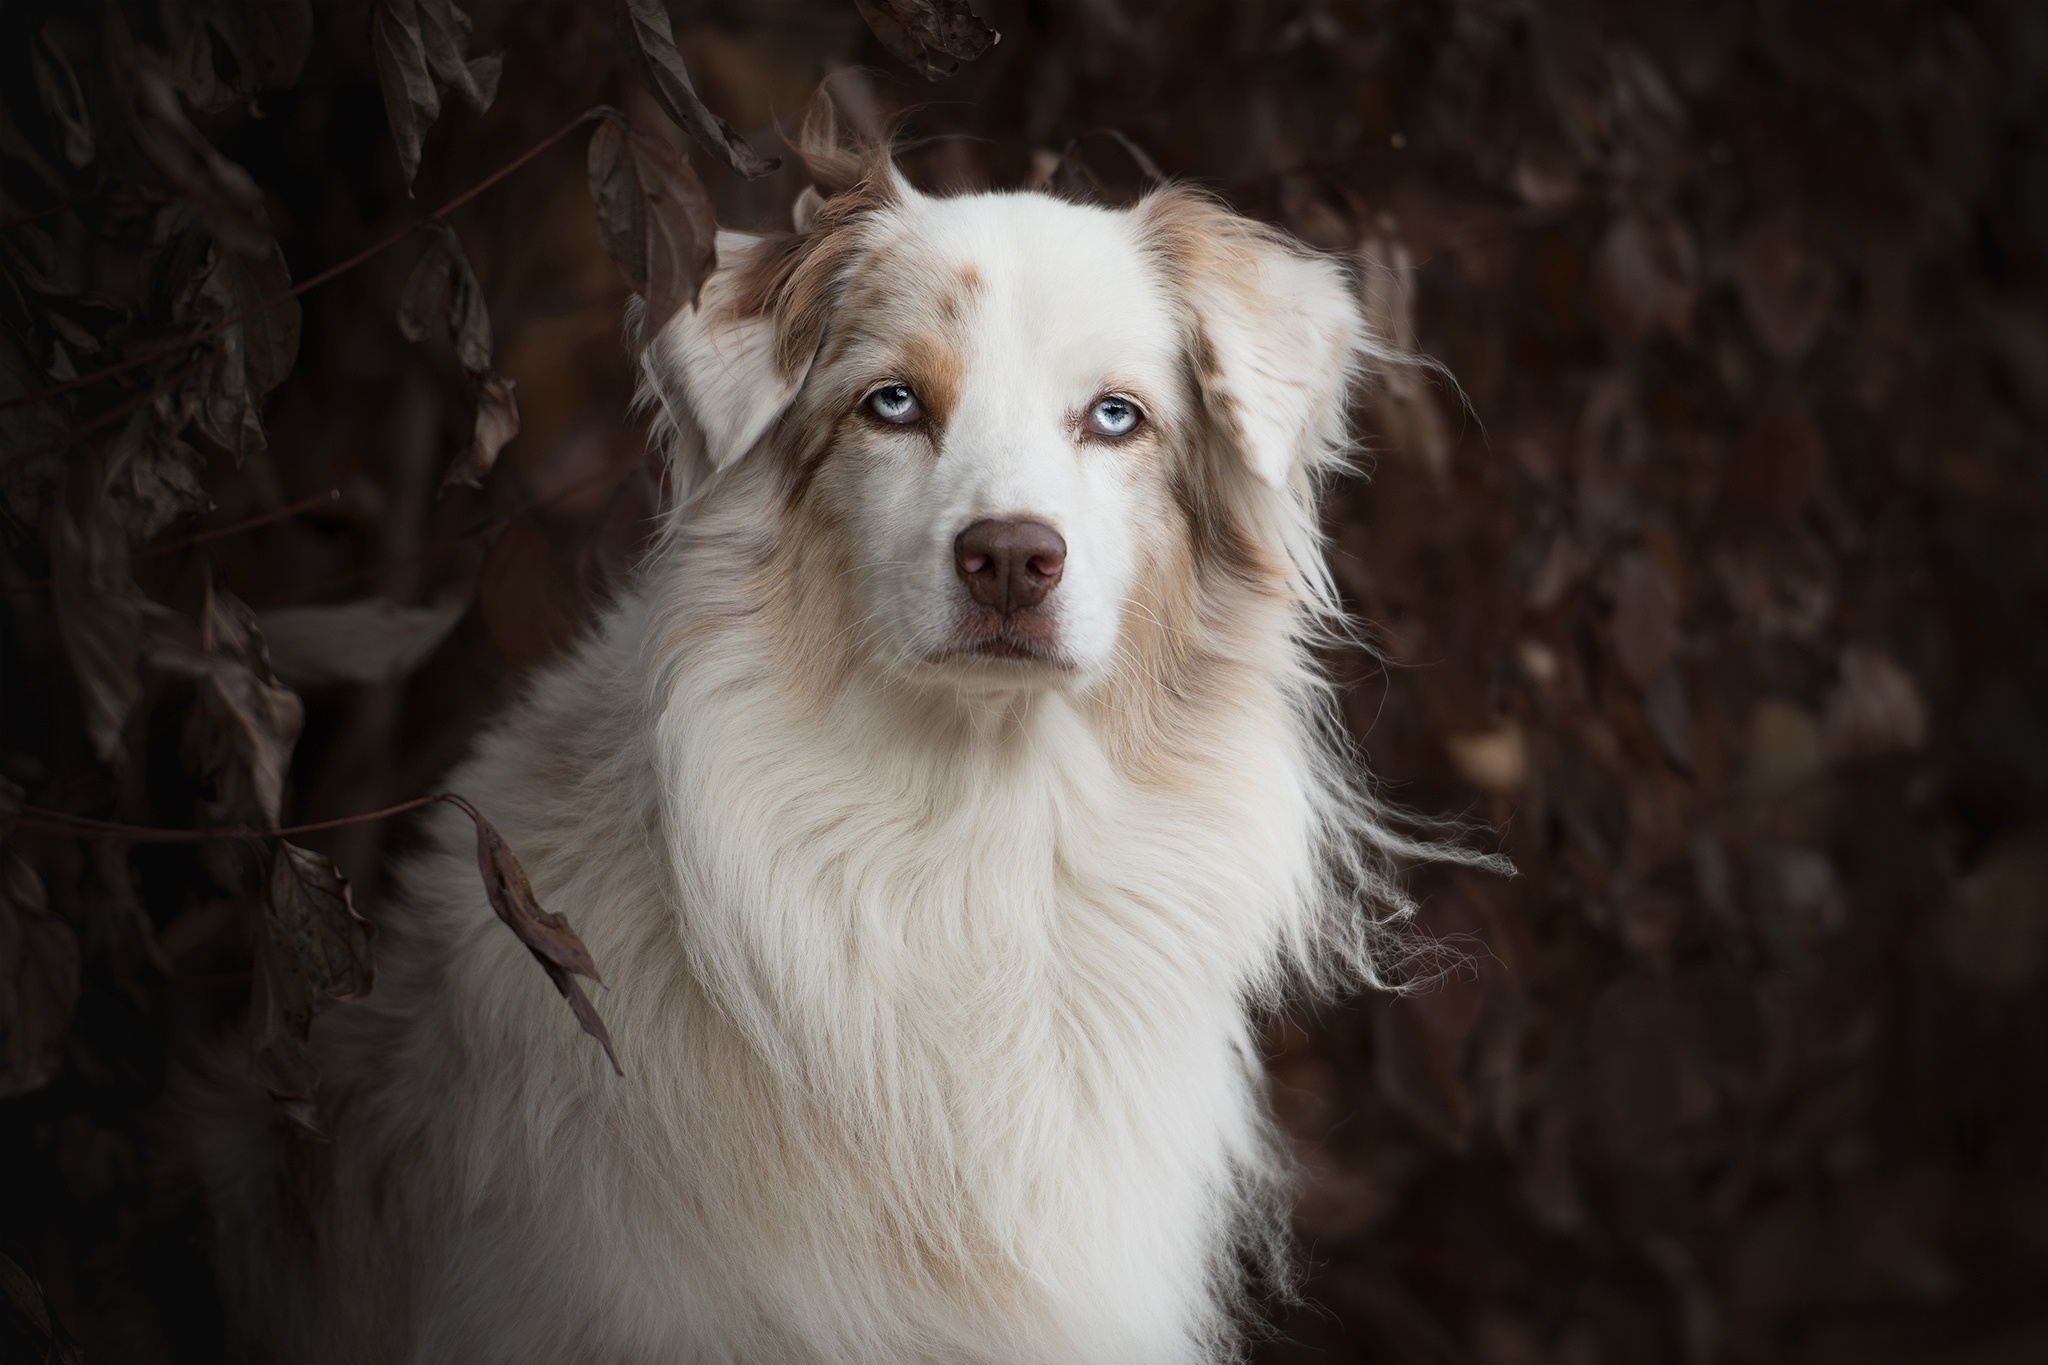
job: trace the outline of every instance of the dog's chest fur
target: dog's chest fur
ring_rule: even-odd
[[[631,609],[575,663],[551,678],[455,781],[481,798],[526,860],[543,904],[569,912],[607,977],[597,996],[627,1071],[614,1078],[480,900],[461,829],[410,880],[430,932],[395,934],[374,1008],[333,1017],[321,1052],[330,1077],[354,1091],[333,1198],[334,1233],[367,1251],[393,1234],[341,1206],[399,1202],[419,1270],[433,1277],[410,1335],[466,1359],[484,1341],[497,1359],[540,1361],[591,1337],[655,1359],[1195,1360],[1222,1331],[1217,1290],[1270,1163],[1243,1009],[1313,882],[1311,818],[1282,698],[1247,698],[1232,729],[1207,734],[1210,799],[1200,804],[1119,773],[1089,716],[1061,699],[942,714],[928,700],[853,687],[821,711],[776,678],[768,641],[706,637],[665,660],[640,647],[646,615]],[[402,1133],[427,1135],[396,1186],[386,1167]],[[524,1208],[500,1208],[492,1190],[535,1188]]]

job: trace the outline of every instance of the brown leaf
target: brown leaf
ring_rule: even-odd
[[[419,257],[403,288],[396,322],[409,341],[420,342],[432,333],[437,323],[446,323],[460,365],[473,375],[491,368],[494,335],[482,290],[455,231],[438,226],[426,251]]]
[[[640,335],[645,338],[656,336],[682,306],[695,303],[702,282],[716,265],[716,223],[708,194],[686,160],[662,139],[605,120],[593,136],[588,151],[588,177],[606,250],[645,303]]]
[[[629,35],[650,88],[663,109],[704,148],[721,158],[736,171],[749,179],[772,173],[780,163],[776,159],[760,157],[723,119],[711,112],[699,97],[674,42],[671,21],[662,0],[619,0],[618,14],[622,30]]]
[[[298,355],[302,313],[297,299],[287,296],[292,285],[279,248],[273,240],[264,254],[247,256],[213,250],[191,302],[178,310],[180,315],[221,320],[238,316],[243,318],[212,341],[216,361],[207,373],[192,416],[201,433],[240,459],[267,449],[261,419],[262,400],[289,375]]]
[[[48,908],[43,884],[32,867],[7,845],[0,842],[0,1098],[23,1094],[45,1085],[58,1069],[62,1041],[71,1023],[79,995],[80,954],[73,930]],[[0,781],[0,810],[19,806],[18,790]]]
[[[460,483],[477,488],[494,464],[500,451],[520,430],[513,382],[492,370],[493,332],[482,289],[454,231],[443,226],[415,265],[403,290],[396,320],[403,335],[416,342],[426,339],[438,318],[447,325],[459,364],[472,382],[474,409],[471,442],[445,474],[441,488]]]
[[[493,466],[501,449],[518,434],[520,423],[514,392],[515,382],[494,372],[487,372],[478,380],[474,396],[475,410],[471,442],[466,452],[452,464],[442,483],[443,489],[455,484],[480,488],[484,477]]]
[[[575,977],[580,976],[602,984],[593,959],[564,916],[540,908],[522,866],[493,825],[468,802],[457,799],[456,803],[476,825],[478,864],[488,898],[496,914],[520,938],[568,1002],[581,1028],[601,1044],[616,1073],[623,1075],[605,1025]]]
[[[380,0],[372,18],[372,49],[388,122],[398,153],[401,169],[409,193],[416,178],[424,136],[440,113],[439,91],[427,61],[425,43],[415,0]]]
[[[373,927],[354,911],[347,881],[329,859],[280,839],[272,852],[262,930],[256,952],[251,1031],[255,1071],[296,1122],[318,1133],[313,1100],[317,1079],[306,1047],[312,1020],[331,1006],[365,997],[374,985]]]
[[[955,73],[962,62],[975,60],[1000,39],[1000,35],[977,17],[963,0],[854,0],[858,9],[876,36],[890,52],[933,82]]]
[[[472,59],[465,56],[472,26],[469,17],[448,0],[379,0],[372,22],[372,51],[387,114],[408,192],[416,178],[424,136],[441,114],[441,89],[452,88],[478,113],[485,111],[494,101],[503,64],[500,54]]]
[[[435,79],[445,88],[453,88],[476,113],[486,112],[494,101],[502,69],[503,55],[497,54],[471,59],[466,56],[472,25],[470,17],[449,0],[416,0],[418,25],[426,60]]]
[[[124,755],[124,731],[128,715],[142,695],[138,667],[142,650],[143,596],[132,579],[126,532],[115,520],[95,452],[74,455],[52,518],[52,594],[60,640],[79,686],[87,735],[100,762],[118,768]]]
[[[285,776],[304,720],[298,695],[275,680],[254,612],[232,594],[209,585],[197,629],[169,609],[151,606],[147,656],[153,670],[194,683],[195,708],[188,719],[185,741],[186,760],[194,776],[214,794],[200,803],[211,824],[271,828],[280,822]]]

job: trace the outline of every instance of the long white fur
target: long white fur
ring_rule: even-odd
[[[1342,270],[1254,235],[1214,245],[1223,275],[1175,276],[1147,239],[1146,217],[1013,194],[930,200],[904,188],[859,229],[906,272],[975,268],[959,401],[936,453],[873,437],[818,475],[872,559],[835,634],[786,639],[755,566],[786,530],[779,445],[864,362],[858,340],[783,373],[769,323],[720,312],[752,244],[730,237],[704,300],[649,351],[660,397],[703,432],[711,469],[628,600],[496,726],[449,784],[480,804],[524,861],[542,904],[569,917],[606,975],[596,995],[626,1072],[617,1078],[481,895],[466,823],[442,813],[381,924],[379,985],[370,1001],[324,1015],[314,1034],[331,1145],[285,1136],[261,1097],[219,1089],[203,1102],[199,1146],[215,1196],[222,1270],[258,1358],[319,1362],[1196,1362],[1234,1354],[1242,1258],[1284,1246],[1285,1168],[1270,1137],[1249,1013],[1292,980],[1371,977],[1374,921],[1403,911],[1384,853],[1430,853],[1387,832],[1331,730],[1310,642],[1332,607],[1312,511],[1313,479],[1342,456],[1347,391],[1375,350]],[[1143,565],[1133,548],[1174,511],[1061,423],[1106,380],[1146,388],[1149,419],[1189,440],[1202,422],[1235,423],[1237,513],[1290,569],[1292,586],[1229,647],[1252,681],[1161,785],[1135,778],[1108,744],[1095,694],[1117,667]],[[954,618],[951,535],[991,511],[1052,518],[1071,544],[1059,611],[1070,671],[920,664]],[[1216,367],[1207,417],[1185,395],[1189,319],[1206,333]]]

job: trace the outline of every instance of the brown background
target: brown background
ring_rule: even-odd
[[[1301,1155],[1305,1304],[1278,1310],[1270,1362],[1998,1362],[2048,1359],[2048,438],[2048,103],[2048,11],[2030,4],[1041,1],[979,5],[1003,41],[955,77],[929,86],[879,47],[849,0],[683,3],[671,7],[705,100],[770,155],[824,78],[856,123],[902,119],[903,165],[927,189],[1041,183],[1065,149],[1112,203],[1141,191],[1142,171],[1101,129],[1124,132],[1162,166],[1359,263],[1376,322],[1445,365],[1459,385],[1397,377],[1362,405],[1372,472],[1333,490],[1327,516],[1340,582],[1386,655],[1335,657],[1353,729],[1391,796],[1416,810],[1489,822],[1520,876],[1422,875],[1427,925],[1468,949],[1469,965],[1410,997],[1303,1007],[1268,1028],[1278,1107]],[[146,593],[188,611],[204,574],[260,610],[381,595],[407,606],[468,599],[454,631],[405,679],[304,688],[309,719],[292,759],[286,818],[311,822],[423,793],[532,666],[569,642],[629,569],[656,494],[619,329],[626,289],[595,230],[579,132],[457,213],[524,424],[481,491],[434,492],[468,418],[447,343],[407,344],[392,321],[415,242],[306,297],[298,365],[267,405],[268,453],[206,461],[213,512],[162,531],[158,544],[336,488],[340,500],[288,521],[137,562]],[[207,1232],[159,1106],[164,1056],[234,1018],[247,994],[247,931],[184,849],[102,859],[18,835],[83,944],[85,987],[54,1081],[0,1104],[0,1249],[40,1280],[91,1361],[219,1360],[223,1330],[201,1258]],[[481,116],[453,102],[428,135],[415,201],[401,187],[359,5],[322,6],[302,79],[203,127],[258,183],[296,279],[455,195],[601,99],[682,140],[643,92],[605,5],[485,2],[471,50],[507,54],[497,102]],[[0,748],[35,801],[92,769],[45,593],[47,524],[11,520]],[[71,808],[170,825],[191,809],[172,718],[144,719],[122,794]],[[747,183],[691,150],[728,226],[778,227],[802,182],[793,168]],[[338,861],[367,902],[404,823],[304,839]],[[108,930],[108,879],[127,880],[142,921]],[[9,65],[5,103],[33,131],[35,86]],[[0,25],[21,38],[55,8],[8,4]]]

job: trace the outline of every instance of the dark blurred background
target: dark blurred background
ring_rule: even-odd
[[[294,688],[305,720],[276,784],[284,824],[363,813],[428,791],[529,670],[569,644],[631,571],[662,487],[629,406],[628,285],[599,236],[579,129],[450,215],[488,308],[487,366],[516,385],[518,431],[476,488],[440,484],[471,444],[481,374],[440,328],[409,342],[395,317],[424,233],[305,295],[295,350],[248,318],[203,348],[51,396],[44,392],[274,292],[315,275],[470,188],[600,101],[691,157],[725,226],[780,229],[804,181],[781,140],[823,81],[854,125],[900,128],[903,168],[925,189],[1047,185],[1125,203],[1148,183],[1144,158],[1355,262],[1376,324],[1443,363],[1460,386],[1396,376],[1361,404],[1370,472],[1333,489],[1326,516],[1340,583],[1386,652],[1335,657],[1352,728],[1397,801],[1491,824],[1521,875],[1418,874],[1428,927],[1471,948],[1470,966],[1413,995],[1302,1008],[1268,1028],[1276,1101],[1301,1158],[1304,1303],[1277,1307],[1261,1361],[2020,1365],[2048,1348],[2048,16],[2036,3],[1510,0],[974,0],[1002,41],[933,83],[880,43],[851,0],[674,0],[675,40],[705,102],[783,169],[749,181],[687,139],[654,101],[613,9],[575,0],[476,0],[465,60],[504,54],[486,111],[443,80],[409,197],[379,79],[376,25],[449,13],[445,0],[4,3],[0,3],[0,272],[7,352],[0,412],[0,798],[141,825],[201,824],[264,767],[245,711]],[[204,1260],[209,1231],[162,1105],[166,1061],[242,1016],[261,927],[243,875],[211,851],[0,829],[0,1254],[0,1357],[104,1362],[221,1360],[225,1330]],[[373,904],[402,819],[305,836]],[[277,681],[228,625],[208,626],[230,598],[253,608]],[[202,665],[102,623],[195,635]]]

